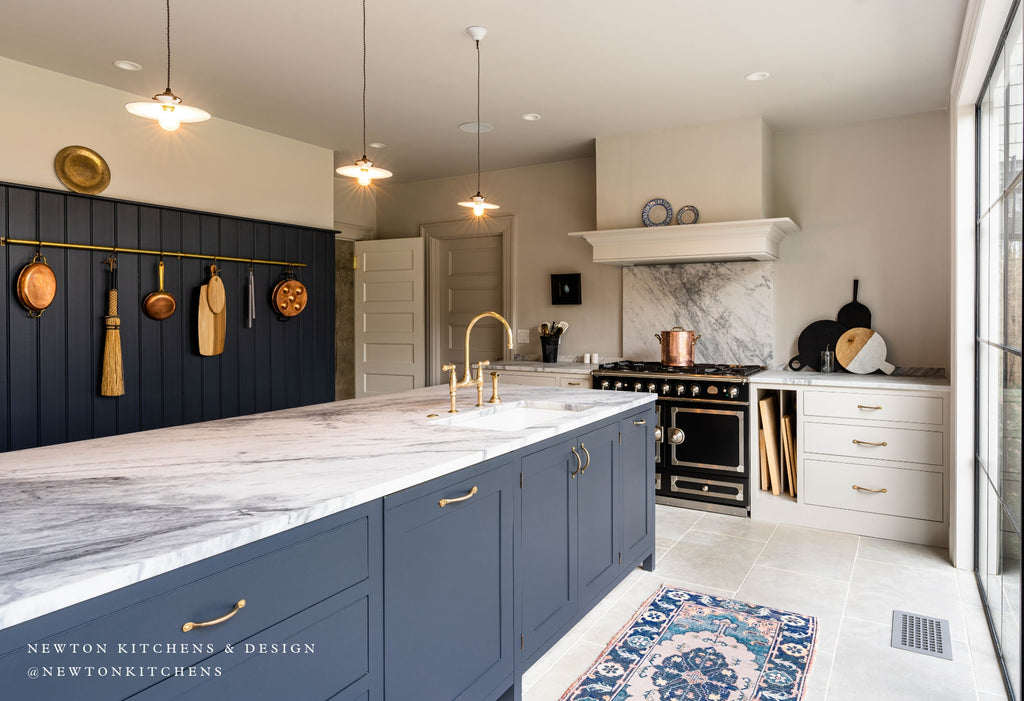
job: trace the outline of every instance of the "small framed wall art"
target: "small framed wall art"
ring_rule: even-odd
[[[581,305],[581,273],[571,273],[569,274],[551,274],[551,305]]]

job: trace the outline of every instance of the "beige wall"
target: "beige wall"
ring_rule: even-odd
[[[777,134],[775,138],[775,204],[778,215],[792,217],[803,230],[786,238],[781,245],[775,284],[776,360],[787,360],[796,353],[796,342],[802,328],[816,319],[834,319],[838,309],[852,298],[852,279],[860,279],[860,299],[872,312],[872,326],[887,342],[890,362],[904,366],[946,367],[949,349],[949,116],[943,111],[858,123],[836,128]]]
[[[698,207],[701,222],[717,222],[763,218],[770,215],[770,196],[771,132],[759,115],[719,122],[679,127],[646,132],[598,138],[596,142],[597,196],[596,223],[598,229],[632,228],[642,226],[641,213],[645,203],[656,196],[667,200],[676,212],[685,204]]]
[[[202,124],[184,125],[174,133],[163,132],[154,122],[130,115],[122,106],[127,102],[146,98],[0,57],[0,84],[3,88],[3,105],[0,111],[0,181],[66,190],[55,174],[53,164],[56,153],[67,145],[83,145],[100,153],[111,169],[111,182],[103,196],[330,229],[334,222],[333,151],[215,118]]]
[[[578,356],[593,351],[605,356],[619,355],[621,346],[621,272],[617,267],[593,264],[590,244],[567,236],[568,232],[594,229],[595,198],[594,160],[589,158],[484,173],[483,195],[502,206],[494,215],[515,215],[518,241],[517,268],[517,328],[530,330],[530,344],[517,344],[516,353],[540,356],[536,328],[541,321],[568,320],[570,328],[560,344],[560,355]],[[377,225],[379,238],[417,237],[420,224],[467,219],[468,209],[456,205],[476,192],[476,175],[402,184],[382,184],[378,191]],[[550,301],[550,273],[582,273],[582,306],[551,306]]]
[[[334,202],[334,228],[341,233],[342,239],[359,240],[371,237],[377,228],[376,199],[376,192],[379,185],[361,186],[351,177],[333,176]]]

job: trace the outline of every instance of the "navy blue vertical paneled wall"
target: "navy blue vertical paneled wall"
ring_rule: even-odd
[[[334,237],[327,231],[0,183],[0,234],[11,238],[305,262],[295,273],[311,292],[309,308],[289,322],[279,322],[270,305],[270,292],[284,270],[283,266],[255,265],[256,317],[253,328],[246,328],[248,263],[217,261],[226,287],[228,316],[224,354],[207,358],[198,354],[197,313],[199,287],[207,281],[210,260],[165,257],[165,288],[175,296],[178,308],[168,320],[154,321],[143,313],[142,300],[158,287],[156,255],[118,254],[119,317],[126,394],[118,399],[99,396],[108,284],[106,252],[45,247],[41,251],[57,275],[57,297],[39,319],[30,318],[17,299],[16,280],[22,268],[31,261],[36,250],[20,244],[0,247],[5,296],[0,312],[0,452],[324,402],[334,400]]]

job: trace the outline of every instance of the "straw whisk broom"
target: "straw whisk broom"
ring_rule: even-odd
[[[117,267],[116,257],[112,256],[105,261],[109,266],[110,288],[108,292],[108,314],[105,318],[105,335],[100,396],[121,396],[125,394],[120,334],[120,320],[118,316]]]

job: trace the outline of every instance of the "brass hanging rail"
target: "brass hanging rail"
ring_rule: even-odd
[[[103,246],[15,239],[6,237],[0,237],[0,247],[8,245],[23,245],[37,247],[50,247],[70,249],[102,251],[117,253],[131,253],[169,257],[201,259],[213,261],[229,261],[256,264],[278,265],[290,267],[305,268],[308,264],[283,261],[199,254],[170,251],[162,251],[109,246]]]

